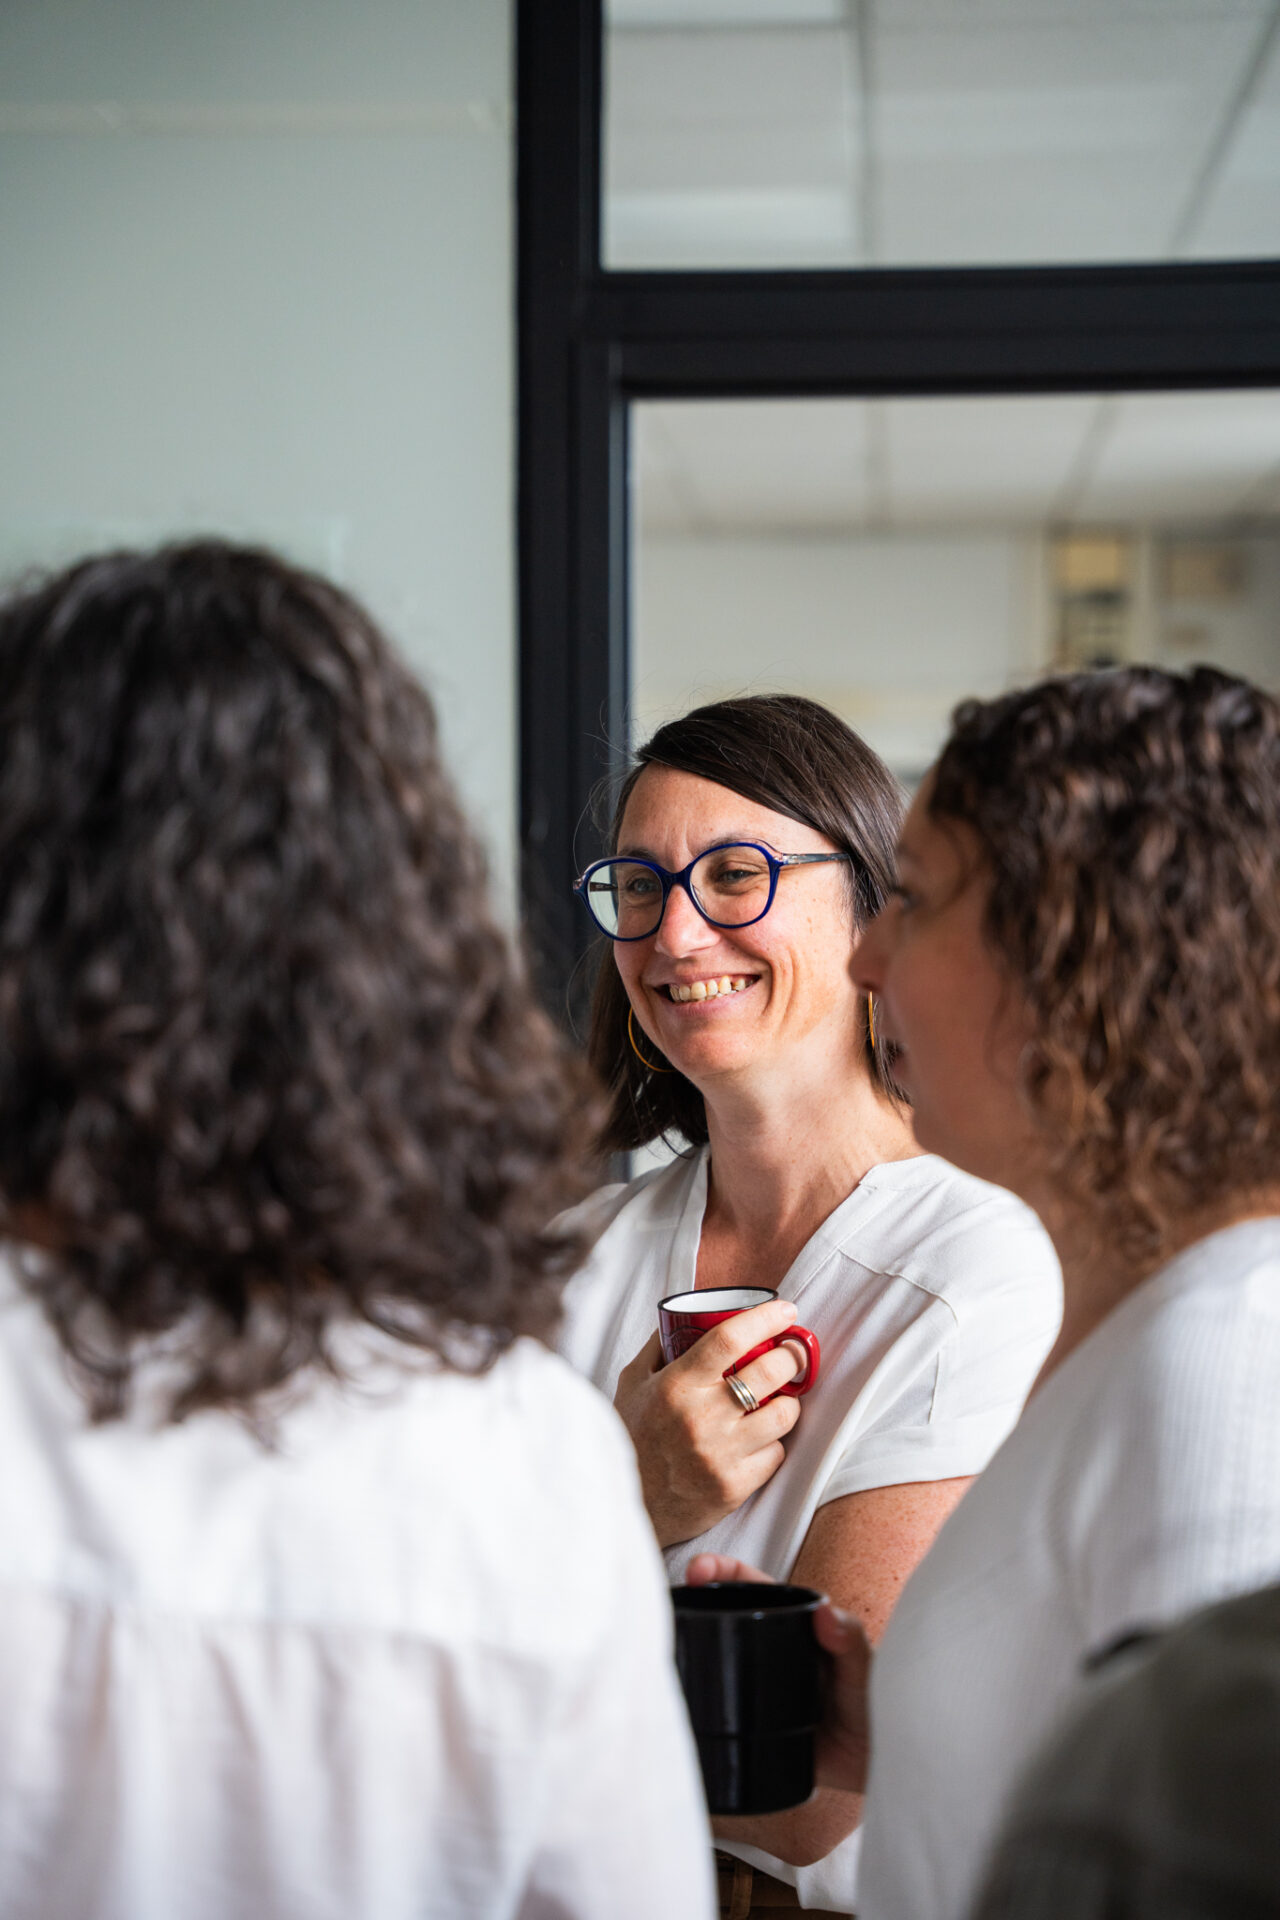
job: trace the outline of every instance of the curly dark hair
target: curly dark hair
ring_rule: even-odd
[[[1035,1035],[1024,1053],[1025,1088],[1065,1186],[1134,1259],[1150,1262],[1167,1251],[1180,1224],[1231,1194],[1265,1191],[1280,1175],[1280,704],[1249,683],[1205,667],[1184,675],[1139,666],[1052,680],[993,701],[961,704],[932,780],[928,803],[932,817],[965,822],[976,835],[992,874],[985,935],[1030,1008]]]
[[[881,909],[893,884],[895,849],[904,798],[891,772],[869,746],[830,709],[801,695],[744,695],[700,707],[660,728],[638,752],[617,796],[607,840],[615,850],[629,797],[645,768],[657,765],[703,778],[819,831],[851,859],[848,867],[852,928],[859,929]],[[612,958],[612,942],[600,938],[587,1057],[609,1093],[610,1106],[597,1145],[601,1153],[628,1151],[671,1133],[697,1147],[709,1139],[705,1106],[701,1092],[647,1042],[647,1048],[661,1072],[643,1066],[627,1036],[628,997]],[[867,1058],[873,1080],[893,1098],[900,1099],[883,1039],[867,1039]]]
[[[77,1366],[97,1418],[126,1408],[137,1362],[158,1337],[177,1372],[172,1417],[206,1405],[249,1408],[308,1363],[335,1367],[329,1335],[336,1322],[362,1320],[453,1365],[479,1371],[520,1334],[547,1335],[580,1245],[545,1224],[580,1193],[593,1104],[489,911],[483,860],[441,764],[432,704],[360,607],[338,588],[267,553],[210,541],[90,558],[0,608],[0,1202],[5,1233],[45,1248],[22,1266]]]

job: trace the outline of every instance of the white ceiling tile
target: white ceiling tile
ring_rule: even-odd
[[[764,31],[708,32],[692,35],[663,32],[611,35],[606,66],[606,113],[618,125],[707,127],[721,124],[749,131],[764,122],[798,122],[840,114],[847,108],[855,46],[850,35],[839,29],[812,29],[795,32]]]
[[[1073,516],[1077,521],[1215,521],[1257,509],[1259,489],[1280,465],[1280,394],[1273,391],[1124,396],[1115,403],[1111,428],[1101,446],[1093,472],[1080,495]]]
[[[900,401],[886,404],[890,519],[893,527],[1037,525],[1046,522],[1078,456],[1097,403],[1089,396]]]
[[[1202,257],[1266,255],[1280,248],[1280,41],[1268,76],[1224,154],[1220,177],[1188,239],[1185,215],[1201,203],[1197,188],[1272,12],[1265,0],[880,0],[871,11],[870,122],[864,128],[858,35],[849,16],[833,25],[828,1],[706,0],[625,0],[627,21],[607,37],[606,259],[615,266],[966,264],[1163,258],[1174,246]],[[860,230],[867,194],[859,170],[869,144],[874,233]]]
[[[1271,0],[875,0],[875,20],[878,27],[894,30],[922,26],[964,30],[975,27],[1022,28],[1029,26],[1096,27],[1131,20],[1162,24],[1190,20],[1215,25],[1241,18],[1259,20],[1271,13]]]
[[[648,531],[841,530],[864,523],[867,512],[867,404],[855,401],[657,402],[633,407],[633,473],[639,519]]]
[[[810,30],[793,33],[618,34],[611,37],[606,72],[604,255],[611,267],[842,264],[862,247],[856,226],[858,129],[857,55],[853,39],[844,31]]]
[[[1046,526],[1063,517],[1077,524],[1198,524],[1275,514],[1280,505],[1280,392],[1122,396],[1041,396],[934,400],[648,403],[633,409],[637,517],[648,533],[833,533],[992,530]]]
[[[783,190],[618,194],[610,200],[604,240],[604,261],[612,268],[770,269],[844,265],[858,249],[857,211],[847,190]]]
[[[1162,258],[1257,39],[1256,18],[1234,14],[1214,21],[1178,19],[1154,24],[1123,18],[995,31],[982,26],[880,34],[874,53],[877,93],[873,120],[878,186],[879,259],[893,264]]]
[[[845,16],[844,0],[605,0],[604,13],[606,28],[697,28],[707,26],[838,24]]]
[[[1189,240],[1187,252],[1195,258],[1280,256],[1280,38],[1271,43],[1269,56]]]
[[[609,157],[609,191],[615,199],[638,193],[662,193],[672,198],[710,192],[736,194],[847,186],[852,168],[849,141],[841,118],[833,113],[808,119],[761,116],[759,123],[654,121],[619,125]]]

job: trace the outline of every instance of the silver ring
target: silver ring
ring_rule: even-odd
[[[760,1403],[749,1385],[736,1374],[732,1373],[725,1377],[725,1383],[745,1413],[750,1414],[759,1409]]]

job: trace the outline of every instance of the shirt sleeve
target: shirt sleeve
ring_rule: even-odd
[[[519,1912],[520,1920],[681,1920],[710,1920],[715,1911],[711,1839],[697,1759],[674,1664],[671,1602],[655,1543],[636,1488],[629,1488],[593,1547],[612,1558],[610,1603],[599,1634],[566,1693],[541,1778],[530,1786],[540,1795],[539,1838]]]
[[[1061,1309],[1060,1278],[1047,1241],[1038,1229],[1014,1232],[997,1226],[987,1241],[976,1232],[962,1254],[983,1267],[982,1283],[967,1290],[956,1306],[938,1297],[913,1339],[903,1339],[889,1356],[885,1383],[871,1418],[853,1437],[823,1489],[820,1503],[877,1487],[971,1476],[980,1472],[1011,1431],[1058,1329]]]

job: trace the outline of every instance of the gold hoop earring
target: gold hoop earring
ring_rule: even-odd
[[[869,1042],[873,1053],[876,1045],[874,1022],[874,1002],[872,994],[868,994],[868,1007],[867,1012]]]
[[[660,1066],[646,1059],[639,1047],[635,1037],[633,1024],[634,1010],[629,1007],[627,1019],[627,1031],[631,1046],[633,1051],[646,1069],[655,1073],[667,1073],[675,1071],[669,1067]]]

